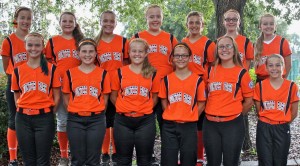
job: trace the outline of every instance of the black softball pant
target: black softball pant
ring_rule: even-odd
[[[55,131],[54,114],[51,112],[47,113],[38,115],[27,115],[19,113],[16,114],[16,133],[23,161],[25,166],[50,166],[51,147],[52,147]]]
[[[245,133],[245,129],[242,114],[240,116],[233,120],[225,122],[216,122],[210,121],[205,117],[203,124],[203,140],[207,158],[208,166],[220,166],[222,161],[223,156],[223,166],[238,166],[241,151],[244,139]]]
[[[16,111],[16,107],[14,99],[14,92],[11,91],[11,75],[8,75],[7,78],[6,95],[6,100],[8,104],[8,128],[13,129],[11,130],[15,130],[15,125]]]
[[[161,157],[162,157],[161,161],[163,166],[177,166],[178,164],[178,152],[180,152],[180,161],[181,165],[186,166],[194,166],[196,165],[197,157],[197,122],[181,123],[177,123],[172,121],[168,121],[164,120],[163,123],[162,128],[162,132]]]
[[[133,149],[135,147],[137,159],[137,166],[151,166],[151,160],[154,144],[156,132],[155,123],[155,118],[154,114],[151,114],[140,117],[129,117],[116,113],[114,125],[114,135],[115,143],[117,158],[117,166],[131,166],[132,164]]]
[[[290,128],[289,124],[287,123],[283,124],[273,125],[260,121],[259,120],[257,125],[256,146],[257,150],[259,165],[262,166],[286,166],[287,164],[289,149],[291,141]]]
[[[102,113],[90,116],[81,116],[74,114],[68,113],[67,128],[67,133],[69,141],[71,156],[72,154],[71,166],[81,166],[85,165],[92,166],[100,166],[100,160],[101,148],[104,137],[106,125],[105,114],[103,111]]]

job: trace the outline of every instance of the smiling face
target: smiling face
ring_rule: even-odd
[[[260,27],[261,33],[262,31],[264,35],[273,35],[275,33],[276,27],[275,23],[275,19],[274,17],[264,16],[266,17],[262,17],[260,21]]]
[[[196,35],[201,34],[201,32],[203,28],[203,21],[200,16],[190,16],[189,18],[188,16],[187,23],[187,27],[189,31],[190,34],[192,35]]]
[[[40,58],[41,55],[44,48],[43,41],[44,40],[40,37],[36,36],[28,36],[27,38],[26,36],[25,42],[25,46],[28,57],[33,59]]]
[[[82,62],[82,64],[89,65],[95,64],[94,63],[96,55],[96,50],[94,45],[88,43],[86,44],[85,44],[81,46],[80,45],[79,56]]]
[[[76,20],[74,16],[70,14],[65,14],[67,13],[63,14],[62,13],[60,20],[60,26],[63,34],[72,34],[72,33],[76,26]]]
[[[24,31],[28,31],[30,29],[32,22],[32,12],[29,10],[25,9],[21,10],[23,9],[19,10],[16,14],[16,18],[15,19],[18,26],[17,25],[17,29]]]
[[[227,31],[227,32],[236,31],[237,31],[240,24],[240,17],[238,13],[231,11],[229,11],[225,13],[224,16],[224,20],[223,24],[225,27]]]
[[[163,17],[162,10],[158,7],[152,7],[148,9],[146,13],[146,17],[148,28],[148,30],[153,31],[159,31],[162,24]]]
[[[131,43],[130,42],[129,56],[132,64],[139,65],[143,63],[148,54],[147,51],[145,44],[145,43],[139,41],[135,41]]]
[[[267,71],[269,74],[270,78],[281,78],[283,74],[284,69],[284,65],[283,60],[279,57],[269,57],[266,62],[266,67]]]
[[[234,46],[232,41],[228,38],[223,38],[218,41],[217,49],[218,51],[218,55],[222,62],[229,61],[233,61],[234,51]]]
[[[117,24],[116,23],[116,16],[112,13],[104,13],[101,15],[100,24],[102,27],[103,32],[107,34],[112,34]]]
[[[178,69],[183,69],[188,67],[188,64],[190,60],[191,56],[190,57],[188,49],[184,46],[176,46],[174,49],[174,54],[172,58],[173,58],[173,62],[175,65],[177,70]]]

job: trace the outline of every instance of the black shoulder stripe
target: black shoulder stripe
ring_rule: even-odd
[[[11,39],[7,36],[6,38],[9,44],[10,48],[10,56],[13,67],[14,65],[13,52],[12,43]]]
[[[169,102],[169,89],[168,76],[165,76],[164,78],[164,82],[166,90],[166,93],[167,99]]]
[[[74,101],[75,94],[72,88],[72,80],[70,70],[67,70],[67,74],[69,82],[69,86],[72,93],[73,99]],[[65,79],[66,79],[66,78],[65,77]]]
[[[197,94],[199,84],[202,82],[202,78],[200,76],[197,81],[196,87],[195,90],[194,102],[192,107],[192,111],[193,110],[197,102],[197,96],[198,92]]]
[[[264,107],[262,97],[262,81],[257,82],[259,83],[260,95],[260,104],[263,110],[264,110]]]
[[[245,57],[247,54],[247,48],[250,41],[247,37],[245,43],[244,49],[245,47]]]
[[[209,80],[211,69],[213,67],[209,66],[207,72],[208,70],[208,75],[207,77]]]
[[[173,48],[173,38],[174,38],[173,34],[170,34],[170,38],[171,46],[171,51]]]
[[[137,33],[133,36],[135,36],[135,38],[140,38],[138,33]]]
[[[281,38],[280,45],[280,55],[283,56],[283,45],[285,38]]]
[[[124,36],[122,39],[122,51],[124,57],[125,51],[125,45],[127,40]]]
[[[54,46],[53,39],[51,38],[49,39],[51,51],[52,53],[52,57],[54,58],[54,62],[56,62],[56,56],[54,52]]]
[[[118,76],[120,84],[120,88],[121,94],[123,93],[122,86],[122,73],[121,68],[119,68],[117,69],[118,75]]]
[[[208,55],[207,56],[208,52],[207,54],[208,50],[208,48],[212,42],[211,40],[207,40],[204,51],[204,55],[203,64],[202,63],[203,69],[206,63],[207,63],[207,59]]]
[[[101,91],[103,91],[104,83],[104,82],[107,72],[108,71],[104,70],[102,76],[101,87]]]
[[[287,100],[285,113],[287,113],[288,110],[290,105],[291,96],[292,90],[294,83],[295,82],[291,82],[289,90],[288,94],[289,92],[288,96],[288,100]]]
[[[19,80],[20,82],[19,71],[18,67],[14,69],[14,73],[16,77],[17,84],[19,88],[19,90],[22,94],[21,86],[20,88],[20,84]]]
[[[242,78],[243,76],[247,71],[246,69],[242,69],[240,73],[238,78],[238,82],[236,84],[235,93],[234,94],[234,98],[235,98],[237,94],[240,87]]]
[[[52,64],[51,67],[51,71],[50,80],[49,91],[48,93],[49,95],[52,88],[53,81],[54,75],[56,68],[56,66]]]

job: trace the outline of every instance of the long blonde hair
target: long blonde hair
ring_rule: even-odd
[[[148,56],[146,56],[143,62],[142,68],[141,72],[143,77],[145,78],[149,78],[156,70],[150,63],[148,59]],[[142,43],[144,45],[144,49],[147,54],[149,50],[149,46],[147,42],[146,41],[146,40],[140,38],[136,38],[132,40],[131,40],[129,44],[129,50],[131,49],[131,45],[134,43]]]
[[[264,33],[262,32],[261,31],[260,35],[257,40],[255,46],[255,61],[258,62],[259,62],[260,59],[263,51],[264,39]],[[274,19],[275,22],[275,16],[271,14],[267,13],[260,17],[259,23],[258,27],[260,28],[262,23],[262,19],[265,17],[270,17]]]
[[[97,45],[99,45],[101,38],[103,34],[103,29],[101,28],[99,33],[98,34],[95,38],[96,39],[94,39]],[[100,15],[100,21],[101,23],[103,14],[107,14],[105,13],[112,14],[116,20],[116,15],[113,11],[109,10],[105,10],[107,11],[103,11]]]
[[[232,42],[234,50],[233,60],[234,64],[242,67],[243,66],[242,63],[241,58],[240,58],[238,49],[237,45],[235,41],[232,37],[228,36],[224,36],[220,37],[217,41],[215,49],[215,60],[213,64],[215,66],[219,65],[220,63],[221,65],[221,60],[218,53],[218,49],[219,41],[226,38],[230,39]]]

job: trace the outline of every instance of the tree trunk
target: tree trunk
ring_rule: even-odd
[[[218,37],[225,35],[226,31],[224,26],[223,23],[224,18],[223,16],[226,11],[230,9],[234,9],[238,11],[240,14],[240,34],[243,34],[243,26],[244,28],[243,15],[244,17],[243,11],[246,4],[246,0],[216,0],[212,1],[214,2],[216,18],[217,22],[216,21],[217,27],[217,28],[216,38],[220,38]],[[249,150],[252,146],[252,144],[250,138],[249,129],[248,114],[244,116],[245,131],[246,129],[245,140],[243,146],[243,150]]]
[[[217,27],[216,39],[217,38],[218,38],[226,33],[225,27],[223,25],[223,21],[224,19],[223,15],[227,10],[232,9],[239,11],[240,15],[241,24],[240,25],[240,33],[243,34],[243,15],[244,17],[243,11],[246,4],[246,0],[216,0],[212,1],[214,2],[216,18],[217,22],[216,21]]]

